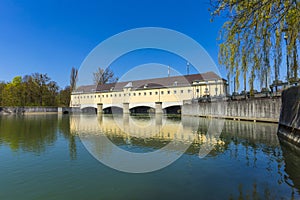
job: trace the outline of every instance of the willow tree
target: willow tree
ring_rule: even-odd
[[[261,86],[267,87],[270,77],[272,71],[275,76],[275,82],[278,82],[279,73],[279,69],[282,64],[282,51],[286,50],[287,56],[289,63],[289,70],[287,70],[287,81],[293,81],[298,80],[299,61],[298,56],[300,32],[300,0],[211,0],[212,14],[213,18],[220,15],[229,19],[224,24],[220,32],[219,59],[219,63],[227,68],[229,75],[235,74],[236,87],[239,88],[239,77],[242,71],[244,80],[245,83],[249,74],[250,91],[253,91],[253,83],[257,77],[261,82]],[[246,90],[246,85],[244,82],[244,90]],[[282,44],[286,42],[286,48]]]

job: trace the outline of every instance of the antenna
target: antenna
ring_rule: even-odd
[[[187,75],[189,75],[189,68],[190,64],[191,63],[187,62]]]

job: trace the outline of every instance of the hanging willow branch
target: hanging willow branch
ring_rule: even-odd
[[[212,13],[212,18],[222,15],[228,19],[224,24],[220,33],[219,58],[219,63],[227,68],[229,74],[237,76],[242,72],[245,82],[248,73],[248,76],[250,73],[249,82],[252,91],[255,77],[260,79],[262,85],[266,87],[270,79],[271,72],[275,74],[275,79],[277,82],[279,75],[279,70],[282,63],[282,51],[286,49],[289,56],[292,79],[298,79],[299,59],[300,21],[300,0],[211,0]],[[287,47],[283,49],[284,36],[287,36]],[[239,86],[239,76],[236,80],[237,90]],[[244,83],[244,91],[246,87]]]

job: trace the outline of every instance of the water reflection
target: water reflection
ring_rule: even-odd
[[[142,150],[143,152],[152,151],[159,149],[174,140],[179,143],[185,143],[191,145],[186,152],[190,154],[198,154],[200,149],[201,145],[208,144],[212,145],[213,148],[218,149],[221,153],[225,142],[220,139],[217,131],[208,131],[212,122],[216,128],[219,121],[214,119],[210,120],[203,120],[199,125],[199,118],[191,117],[178,118],[178,117],[171,118],[163,115],[143,116],[132,116],[128,115],[112,116],[105,116],[101,115],[96,118],[96,116],[86,116],[82,115],[80,116],[71,116],[71,128],[73,132],[77,132],[84,140],[89,138],[89,136],[100,136],[107,137],[116,145],[129,151],[137,151]],[[96,137],[90,137],[92,142],[97,142],[100,144],[94,144],[95,147],[100,146],[104,148],[103,139],[95,140]],[[99,152],[100,153],[106,152],[102,148]],[[173,148],[175,149],[169,149],[175,151],[179,149]],[[142,147],[140,148],[129,148],[131,147]],[[206,146],[207,149],[212,146]]]
[[[72,116],[72,123],[71,127],[80,136],[82,141],[91,154],[100,161],[108,166],[121,171],[136,173],[155,171],[169,165],[179,158],[191,145],[197,149],[201,156],[206,155],[216,145],[223,145],[224,143],[217,137],[219,136],[217,128],[209,128],[206,134],[198,132],[199,121],[197,118],[187,117],[181,120],[172,120],[162,115],[152,115],[144,117],[139,116],[135,117],[129,115],[125,115],[109,117],[105,116],[88,116],[82,115],[80,116]],[[214,127],[218,127],[220,120],[215,122]]]
[[[77,134],[86,135],[87,142],[93,145],[95,151],[101,156],[110,156],[111,146],[107,146],[99,137],[106,137],[120,148],[130,152],[141,153],[154,152],[175,140],[177,144],[191,144],[180,160],[164,170],[154,173],[161,179],[157,182],[148,176],[131,176],[122,174],[123,180],[119,180],[120,176],[114,171],[106,177],[112,182],[110,186],[120,181],[119,189],[130,179],[146,179],[142,184],[137,180],[138,186],[145,190],[141,185],[149,183],[164,183],[164,188],[178,186],[178,192],[174,194],[173,198],[183,197],[184,191],[189,191],[188,197],[193,198],[201,194],[203,197],[235,199],[295,199],[300,198],[300,149],[277,139],[277,125],[271,124],[229,121],[225,121],[221,135],[207,134],[210,124],[217,124],[219,120],[212,120],[203,118],[187,117],[178,118],[162,116],[150,116],[146,117],[125,115],[114,118],[108,115],[99,116],[81,115],[76,116],[40,115],[30,115],[26,116],[0,116],[0,140],[2,179],[6,173],[7,180],[11,177],[9,171],[17,165],[20,169],[14,180],[18,180],[24,169],[28,170],[28,177],[24,174],[28,180],[41,174],[46,175],[49,171],[42,171],[48,167],[43,166],[39,168],[41,158],[49,156],[49,150],[54,146],[57,150],[55,156],[67,152],[64,161],[58,160],[53,161],[51,177],[58,180],[69,180],[68,184],[62,183],[77,188],[76,180],[89,186],[94,174],[85,179],[80,176],[90,170],[102,168],[96,172],[102,173],[103,168],[91,161],[85,158],[88,163],[87,167],[83,161],[78,169],[83,167],[85,171],[78,171],[68,176],[82,157],[83,148],[79,141]],[[199,151],[204,147],[206,143],[213,144],[213,148],[204,159],[198,159]],[[175,154],[179,151],[175,147],[168,149],[168,154]],[[28,188],[21,184],[19,188],[25,194]],[[22,155],[22,162],[12,156]],[[61,176],[55,177],[57,171],[61,171]],[[29,152],[31,158],[22,154]],[[27,165],[23,163],[25,159],[29,159]],[[51,164],[51,159],[43,161]],[[9,151],[19,153],[10,155]],[[6,185],[7,181],[3,181],[2,187]],[[114,197],[113,192],[107,196]],[[72,165],[67,162],[76,163],[76,165]],[[15,187],[14,182],[9,183]],[[93,133],[96,137],[90,137]],[[29,162],[35,163],[29,166]],[[158,191],[157,187],[152,190]],[[8,159],[12,161],[3,162]],[[91,122],[96,121],[96,125]],[[173,178],[175,173],[177,178]]]
[[[284,140],[280,140],[281,149],[282,149],[283,156],[285,163],[285,172],[288,174],[284,175],[284,181],[289,185],[292,187],[298,188],[297,189],[297,193],[300,193],[300,148],[292,144],[291,144]]]
[[[56,133],[57,131],[57,115],[41,115],[43,116],[30,115],[24,116],[12,115],[10,116],[6,116],[0,117],[0,145],[6,145],[10,147],[14,151],[20,151],[40,153],[45,151],[46,146],[52,145],[56,141],[57,137]]]
[[[173,140],[190,143],[191,147],[185,152],[189,154],[198,154],[200,146],[206,143],[213,144],[214,148],[210,155],[215,156],[223,152],[228,149],[230,144],[234,146],[242,145],[248,148],[254,149],[264,147],[267,153],[274,153],[275,156],[279,146],[278,139],[276,134],[277,126],[273,124],[225,121],[221,136],[216,132],[209,132],[209,126],[217,126],[219,120],[215,119],[198,118],[194,117],[172,118],[163,115],[149,116],[139,116],[121,115],[119,116],[105,115],[96,116],[92,115],[83,115],[79,116],[71,116],[71,130],[81,135],[105,135],[115,144],[125,148],[123,145],[131,145],[150,148],[146,151],[152,151],[162,147]],[[232,156],[238,157],[236,149]]]
[[[71,159],[76,159],[76,144],[75,140],[76,136],[74,134],[70,134],[70,120],[69,116],[65,116],[53,114],[49,114],[45,115],[25,115],[21,116],[17,115],[4,116],[0,116],[0,146],[4,145],[9,146],[12,151],[17,151],[32,152],[38,154],[40,154],[46,151],[47,147],[54,145],[58,137],[58,133],[62,135],[66,139],[69,141],[69,150]]]

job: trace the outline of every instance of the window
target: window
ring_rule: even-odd
[[[161,91],[162,96],[164,93],[164,91]]]
[[[174,91],[173,91],[175,95],[177,92],[175,89]]]
[[[192,92],[190,91],[192,90],[188,89],[188,93]]]
[[[141,96],[141,93],[139,93],[139,96]]]
[[[184,93],[184,90],[181,90],[181,93]]]
[[[121,97],[121,94],[119,94],[119,97]]]
[[[149,92],[149,95],[152,95],[152,92]]]
[[[146,92],[144,92],[144,96],[146,96]]]
[[[117,97],[117,94],[115,94],[115,97]]]
[[[100,98],[100,95],[98,95],[98,98]]]
[[[133,93],[133,96],[136,96],[136,93]]]
[[[170,94],[170,91],[167,91],[168,94]]]
[[[158,95],[158,92],[155,92],[155,95]]]
[[[105,96],[108,98],[108,95]]]
[[[196,89],[196,92],[199,93],[199,89]]]
[[[125,92],[124,95],[125,96],[126,96]]]
[[[112,94],[110,94],[110,97],[112,97]]]
[[[95,99],[97,97],[95,94]]]
[[[103,98],[106,96],[102,95]]]
[[[131,96],[131,93],[127,94],[130,96]]]

